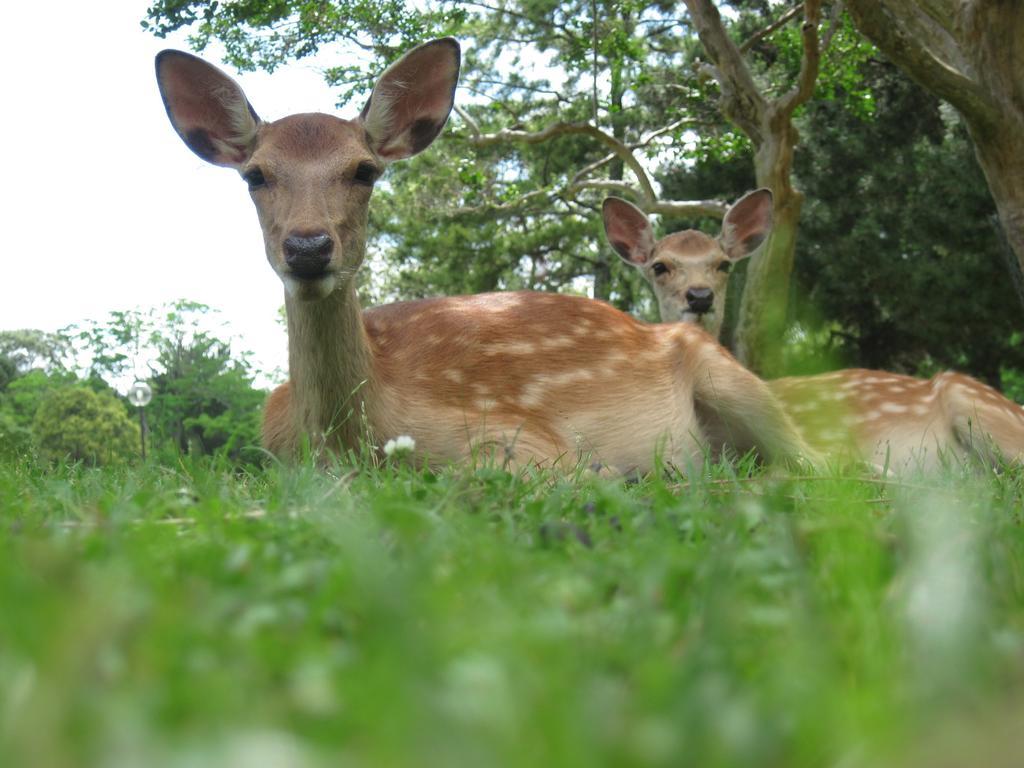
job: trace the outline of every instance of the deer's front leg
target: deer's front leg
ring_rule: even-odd
[[[729,445],[741,453],[755,448],[763,458],[773,462],[795,462],[804,459],[816,465],[824,464],[824,458],[807,443],[766,383],[742,366],[724,349],[708,338],[699,341],[687,356],[691,364],[685,367],[692,371],[695,407],[703,430],[715,449]]]

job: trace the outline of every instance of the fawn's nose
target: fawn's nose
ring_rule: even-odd
[[[712,307],[714,296],[712,289],[708,288],[689,288],[685,295],[691,312],[702,314],[708,312]]]
[[[283,245],[285,260],[292,273],[301,278],[313,278],[321,276],[324,272],[330,260],[334,242],[326,232],[299,235],[293,234],[285,239]]]

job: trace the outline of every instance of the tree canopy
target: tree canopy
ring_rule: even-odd
[[[1020,303],[1008,291],[1014,277],[998,234],[1010,231],[989,170],[974,163],[980,139],[964,104],[925,81],[906,58],[892,53],[861,3],[686,0],[682,2],[571,0],[567,2],[440,2],[424,6],[387,2],[315,3],[297,0],[224,4],[209,0],[163,0],[152,5],[143,24],[159,35],[187,28],[196,51],[219,43],[230,66],[268,69],[327,50],[345,64],[325,72],[350,114],[360,106],[375,76],[404,49],[431,36],[451,34],[466,42],[458,109],[445,135],[430,151],[390,170],[371,205],[372,257],[383,269],[362,290],[375,301],[515,288],[589,292],[648,319],[655,319],[650,294],[630,270],[621,269],[603,239],[598,206],[607,193],[626,197],[660,219],[662,234],[689,225],[715,231],[727,202],[760,183],[776,193],[777,244],[764,249],[749,282],[744,268],[732,279],[730,337],[756,367],[763,339],[803,339],[803,349],[836,355],[842,362],[921,373],[952,365],[998,384],[1020,367]],[[943,22],[949,3],[917,3],[935,24],[958,33],[960,44],[985,32],[964,15]],[[973,87],[999,96],[1012,80],[981,81]],[[779,320],[754,328],[751,318],[770,315],[772,303],[785,309]],[[1010,56],[1006,45],[986,38],[986,57]],[[978,62],[963,70],[974,78]]]
[[[0,452],[7,454],[35,453],[47,460],[107,464],[136,459],[140,451],[136,410],[121,394],[136,377],[150,381],[155,395],[148,407],[149,450],[166,461],[183,454],[220,455],[239,463],[259,461],[259,419],[266,392],[254,386],[254,373],[247,356],[219,335],[209,306],[182,300],[162,308],[112,311],[105,319],[82,322],[54,334],[30,330],[0,334],[0,395]]]

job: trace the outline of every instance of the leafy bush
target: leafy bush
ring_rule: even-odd
[[[105,465],[125,460],[134,455],[139,442],[139,431],[121,402],[109,391],[97,392],[82,386],[72,386],[52,390],[39,406],[33,421],[32,430],[42,456],[51,460],[81,461],[91,465]]]
[[[30,453],[32,445],[32,437],[31,430],[19,424],[11,413],[0,410],[0,458],[12,458]]]

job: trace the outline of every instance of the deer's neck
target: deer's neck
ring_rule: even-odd
[[[377,387],[370,343],[362,320],[361,309],[353,286],[336,291],[321,301],[305,302],[286,297],[286,305],[289,345],[289,369],[292,392],[292,410],[300,434],[308,435],[313,446],[326,445],[335,449],[356,448],[372,423],[370,410]]]

